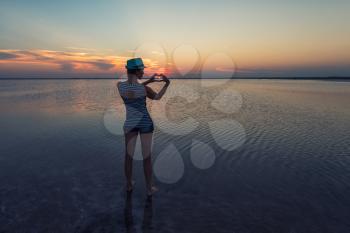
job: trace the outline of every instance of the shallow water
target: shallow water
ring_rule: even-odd
[[[153,160],[155,181],[160,190],[151,201],[145,198],[144,178],[140,150],[136,151],[134,167],[135,190],[130,198],[124,193],[123,158],[123,137],[120,133],[124,115],[122,102],[115,89],[116,80],[0,80],[1,133],[0,164],[0,232],[233,232],[237,233],[290,232],[350,232],[350,200],[350,82],[278,80],[231,80],[227,81],[211,80],[173,80],[166,97],[159,102],[149,101],[148,105],[156,127],[154,135]]]

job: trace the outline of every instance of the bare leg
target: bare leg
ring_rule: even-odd
[[[132,189],[133,184],[132,177],[133,157],[135,149],[136,142],[138,134],[138,132],[127,132],[129,133],[125,133],[125,158],[124,169],[127,182],[127,191],[131,191]]]
[[[152,145],[153,133],[142,133],[144,134],[140,134],[142,149],[143,161],[144,173],[146,182],[147,194],[151,195],[158,190],[153,184],[152,173],[152,161],[151,157],[152,151]]]

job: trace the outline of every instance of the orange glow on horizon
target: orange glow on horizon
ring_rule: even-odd
[[[301,68],[306,67],[320,67],[329,65],[340,64],[345,55],[335,59],[325,53],[325,56],[316,56],[314,60],[297,51],[294,53],[289,53],[287,58],[283,52],[266,51],[261,48],[256,50],[250,50],[244,51],[240,50],[236,50],[234,55],[227,53],[220,53],[214,54],[205,58],[201,62],[191,61],[185,55],[173,61],[164,61],[159,58],[142,56],[143,61],[147,67],[145,70],[145,77],[150,76],[154,73],[162,73],[166,75],[184,75],[202,71],[207,72],[222,72],[221,76],[225,76],[225,73],[236,72],[243,74],[252,73],[256,71],[265,69],[276,70],[280,73],[285,69]],[[82,52],[78,51],[72,52],[45,50],[0,50],[0,72],[4,74],[8,72],[14,73],[21,72],[24,74],[32,72],[54,72],[68,74],[105,74],[110,75],[126,73],[125,66],[126,60],[132,58],[128,56],[112,55],[105,55],[96,53]]]
[[[84,73],[92,72],[97,73],[105,73],[110,74],[114,73],[125,72],[125,66],[126,60],[132,57],[121,56],[101,55],[78,52],[68,52],[44,50],[0,50],[0,53],[7,58],[0,59],[0,71],[46,71],[61,72]],[[166,67],[161,67],[157,61],[146,58],[143,58],[144,62],[147,67],[144,72],[150,75],[154,73],[160,73],[169,74],[172,72]]]

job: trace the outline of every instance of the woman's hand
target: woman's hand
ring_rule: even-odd
[[[162,76],[162,81],[163,81],[167,84],[171,83],[170,82],[170,81],[164,74],[160,74],[161,78]]]
[[[146,81],[142,83],[144,86],[148,85],[150,83],[154,82],[158,82],[156,78],[156,77],[160,75],[156,73],[154,74]]]
[[[155,80],[157,75],[158,76],[160,76],[156,73],[154,73],[150,78],[149,80],[152,82],[153,82],[157,81]]]
[[[147,93],[147,97],[152,99],[155,100],[160,100],[165,93],[170,83],[170,81],[164,74],[156,75],[155,73],[154,78],[155,76],[159,76],[162,78],[160,79],[156,79],[155,82],[159,82],[164,81],[166,83],[158,93],[154,92],[150,87],[145,86],[146,88]],[[151,79],[153,77],[152,75]]]

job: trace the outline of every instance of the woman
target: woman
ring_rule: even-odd
[[[125,174],[127,181],[126,189],[128,192],[132,191],[133,185],[134,183],[132,179],[132,165],[134,152],[138,134],[140,135],[142,149],[144,173],[146,182],[147,194],[150,196],[158,190],[154,185],[152,179],[152,165],[151,161],[152,145],[152,140],[154,128],[153,123],[146,106],[146,97],[147,97],[153,100],[160,100],[165,93],[170,83],[169,79],[164,74],[155,74],[148,80],[140,84],[138,80],[143,77],[145,67],[141,58],[135,58],[127,61],[127,65],[126,65],[128,80],[117,84],[119,92],[123,100],[126,107],[126,120],[124,124],[125,148]],[[150,88],[147,84],[154,82],[160,82],[162,81],[166,83],[161,90],[157,93]],[[156,79],[157,75],[160,79]]]

